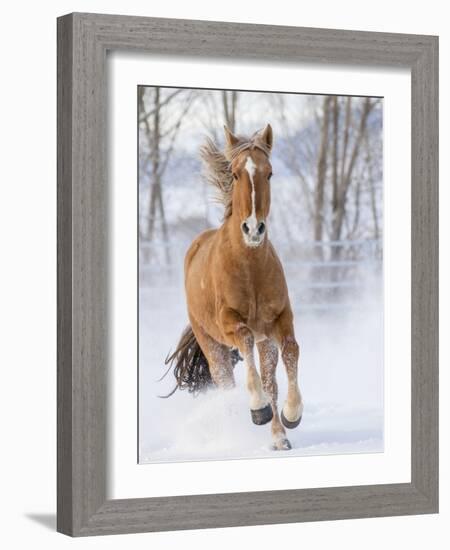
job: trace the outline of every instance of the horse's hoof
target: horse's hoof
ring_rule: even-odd
[[[291,444],[287,438],[282,438],[272,445],[272,450],[289,450],[293,449]]]
[[[269,404],[264,407],[260,409],[256,410],[251,410],[251,415],[253,423],[257,425],[263,425],[271,421],[273,417],[273,413],[272,408],[270,404]]]
[[[298,420],[292,422],[286,419],[283,413],[283,411],[281,411],[281,419],[282,423],[285,427],[289,429],[293,429],[297,427],[300,423],[302,419],[302,415],[301,414]]]

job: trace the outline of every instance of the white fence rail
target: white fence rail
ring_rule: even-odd
[[[381,295],[382,273],[382,239],[289,243],[277,247],[277,251],[282,261],[288,282],[291,301],[303,312],[312,311],[345,310],[361,306],[363,296],[368,293],[375,297]],[[139,277],[141,286],[164,288],[165,292],[180,292],[180,283],[182,279],[183,259],[190,242],[171,243],[169,249],[167,243],[157,241],[150,243],[141,243],[139,253]]]

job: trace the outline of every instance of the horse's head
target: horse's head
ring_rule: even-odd
[[[229,129],[225,127],[228,156],[231,162],[231,167],[234,181],[232,195],[232,213],[238,219],[244,243],[250,247],[259,247],[264,241],[267,227],[266,225],[270,207],[270,179],[272,175],[272,169],[269,157],[272,148],[273,136],[271,127],[269,123],[262,131],[254,135],[249,141],[245,141],[231,133]]]

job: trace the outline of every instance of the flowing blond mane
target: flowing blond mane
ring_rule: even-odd
[[[200,154],[203,164],[203,174],[207,182],[216,190],[215,199],[218,203],[222,204],[224,208],[224,219],[230,216],[232,211],[232,202],[233,180],[231,164],[234,159],[241,153],[247,150],[253,150],[258,149],[262,151],[269,157],[270,155],[270,149],[261,138],[261,129],[250,137],[238,136],[238,141],[233,145],[226,144],[225,148],[223,152],[219,149],[212,139],[207,138],[204,144],[200,149]]]

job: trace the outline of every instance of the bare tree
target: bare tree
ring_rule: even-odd
[[[308,139],[303,141],[298,139],[297,135],[290,132],[288,120],[292,117],[286,111],[285,95],[277,94],[270,98],[274,109],[279,118],[279,128],[282,133],[281,137],[285,146],[280,152],[281,157],[289,171],[298,179],[300,192],[300,202],[303,206],[307,216],[308,223],[313,223],[314,217],[314,189],[309,185],[308,178],[309,167],[317,163],[317,154]],[[305,164],[300,161],[302,157],[310,159]]]
[[[236,132],[236,116],[238,96],[238,92],[233,90],[234,91],[227,91],[223,90],[222,93],[222,100],[224,117],[225,123],[227,126],[233,133]]]
[[[367,132],[366,132],[364,141],[365,145],[366,153],[366,161],[368,176],[368,183],[370,198],[370,204],[372,216],[373,224],[373,238],[379,240],[380,236],[379,217],[376,184],[375,179],[373,172],[374,172],[372,149],[371,141]]]
[[[331,201],[332,207],[332,211],[336,211],[335,210],[337,206],[338,194],[338,154],[339,150],[338,146],[339,138],[339,101],[337,96],[333,96],[332,102],[333,124],[333,139],[332,162],[332,197]],[[346,132],[346,142],[348,139],[348,132]],[[343,147],[346,148],[346,143]]]
[[[317,177],[315,189],[315,201],[314,224],[314,241],[322,241],[323,235],[324,213],[324,196],[326,176],[329,136],[329,123],[330,105],[332,100],[331,96],[325,96],[323,100],[323,111],[321,129],[321,133],[320,146],[317,164]],[[321,251],[323,249],[319,248],[317,249]]]
[[[350,108],[347,108],[344,135],[344,145],[343,156],[341,162],[341,176],[337,184],[335,199],[332,206],[332,220],[331,241],[339,241],[342,237],[342,231],[344,219],[346,212],[347,193],[352,180],[353,172],[359,155],[366,130],[368,117],[375,104],[370,98],[365,98],[363,103],[359,121],[347,164],[346,162],[348,139],[348,134],[350,130]],[[341,253],[341,247],[334,246],[332,250],[332,255],[333,259],[337,259]],[[359,190],[357,186],[357,194]],[[359,201],[357,205],[359,208]]]
[[[159,217],[164,244],[166,263],[170,264],[169,237],[165,213],[162,188],[162,181],[173,151],[177,136],[185,116],[189,110],[195,98],[195,91],[179,89],[167,92],[163,95],[161,87],[138,87],[139,122],[147,141],[147,153],[145,168],[150,178],[150,185],[148,205],[148,212],[146,218],[146,230],[140,229],[141,238],[150,242],[154,240],[155,236],[157,218]],[[178,110],[172,108],[176,98],[183,100]]]

